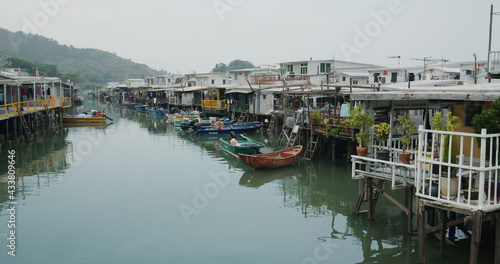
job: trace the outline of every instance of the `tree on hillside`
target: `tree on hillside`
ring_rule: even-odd
[[[235,70],[242,69],[253,68],[255,67],[252,63],[248,61],[245,61],[237,59],[229,63],[228,67],[227,65],[227,70]]]
[[[212,72],[226,72],[227,70],[227,65],[221,62],[221,63],[215,65],[215,66],[212,70]]]
[[[57,70],[57,66],[52,64],[46,64],[37,62],[33,62],[29,61],[19,58],[7,58],[7,60],[8,64],[4,65],[4,67],[11,68],[22,68],[28,70],[29,75],[36,75],[37,68],[40,76],[55,77],[60,77],[61,75],[59,71]]]

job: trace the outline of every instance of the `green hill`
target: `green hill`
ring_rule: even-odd
[[[3,57],[20,58],[30,61],[56,65],[59,72],[63,74],[73,74],[78,75],[78,79],[80,83],[90,83],[103,84],[107,82],[118,81],[123,81],[127,78],[141,78],[166,73],[154,70],[143,64],[136,63],[129,59],[125,59],[120,57],[115,54],[95,49],[79,49],[72,46],[62,45],[56,41],[39,35],[27,34],[20,32],[13,33],[0,27],[0,53]]]

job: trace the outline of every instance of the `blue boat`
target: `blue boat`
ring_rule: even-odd
[[[147,106],[145,105],[136,105],[135,108],[137,112],[141,113],[145,113],[147,112],[146,109]]]
[[[246,124],[241,123],[243,124],[235,124],[231,126],[226,126],[220,129],[218,129],[211,127],[207,128],[201,127],[195,131],[201,136],[222,136],[230,134],[232,132],[237,135],[240,134],[251,133],[256,131],[261,128],[262,125],[259,123],[260,124],[255,123],[251,124]]]
[[[147,114],[149,115],[162,116],[164,115],[164,111],[163,108],[153,107],[149,107],[151,108],[147,108]]]
[[[140,105],[137,103],[132,103],[128,102],[130,103],[123,103],[122,106],[123,107],[127,109],[131,109],[135,110],[136,105]]]

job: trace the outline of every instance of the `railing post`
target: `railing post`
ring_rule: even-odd
[[[484,171],[486,163],[486,140],[487,130],[482,128],[481,133],[480,160],[479,185],[484,184],[485,180],[485,173]],[[485,196],[485,192],[484,188],[480,188],[479,195],[478,206],[481,210],[482,206],[483,208]],[[489,188],[490,190],[491,185],[489,185],[487,189],[488,192],[490,192]]]
[[[417,187],[416,185],[416,190],[418,193],[421,189],[421,185],[425,183],[425,179],[423,179],[422,174],[421,163],[423,151],[423,145],[425,141],[425,137],[424,136],[425,134],[423,125],[420,125],[418,131],[419,135],[418,146],[418,151],[416,157],[416,165],[417,174],[416,181]],[[421,182],[422,179],[422,184]]]

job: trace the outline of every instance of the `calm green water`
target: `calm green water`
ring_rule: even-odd
[[[181,136],[172,126],[161,119],[149,119],[144,115],[107,105],[106,112],[115,121],[107,127],[83,127],[69,128],[64,132],[42,137],[31,144],[21,144],[1,150],[0,167],[0,263],[288,263],[417,263],[417,237],[405,235],[407,217],[385,199],[379,200],[374,222],[367,221],[364,215],[357,216],[353,213],[362,182],[351,179],[349,166],[344,162],[334,165],[328,162],[300,163],[290,167],[273,171],[250,171],[242,163],[216,151],[213,140],[199,140]],[[10,203],[7,185],[7,152],[10,148],[16,150],[16,165],[19,177],[15,197],[16,204],[16,257],[8,256]],[[468,259],[468,243],[448,248],[448,258],[439,260],[438,242],[431,238],[428,241],[428,263],[465,263]],[[267,143],[266,152],[273,149],[273,141],[266,136],[258,134],[252,137]],[[78,111],[103,108],[88,102]],[[394,193],[397,198],[402,199],[402,194]]]

